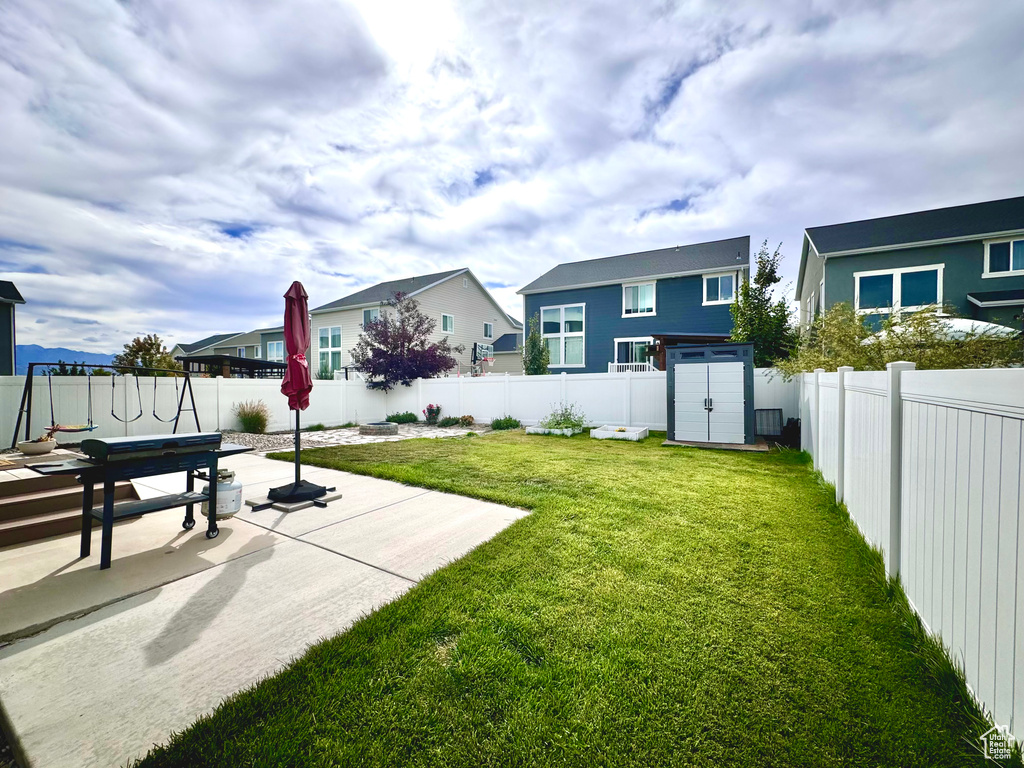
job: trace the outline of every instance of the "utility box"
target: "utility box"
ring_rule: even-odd
[[[753,343],[723,343],[703,345],[679,345],[666,348],[667,404],[668,439],[673,441],[742,444],[754,444]]]

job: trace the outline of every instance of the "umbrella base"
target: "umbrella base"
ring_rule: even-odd
[[[272,502],[279,502],[292,503],[306,501],[312,501],[326,495],[329,490],[325,487],[303,480],[276,488],[270,489],[266,497]]]

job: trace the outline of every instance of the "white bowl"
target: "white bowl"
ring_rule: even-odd
[[[47,441],[20,441],[17,445],[18,450],[25,455],[40,455],[49,453],[55,448],[57,444],[56,440],[52,439]]]

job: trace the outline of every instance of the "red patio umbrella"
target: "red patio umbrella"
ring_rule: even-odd
[[[320,498],[333,489],[311,483],[301,479],[301,442],[299,413],[309,407],[309,397],[312,387],[312,380],[305,354],[310,342],[310,325],[308,311],[307,295],[300,281],[294,281],[285,294],[284,338],[287,354],[287,365],[280,391],[288,397],[289,408],[295,412],[295,435],[294,439],[295,479],[293,484],[270,489],[268,496],[271,502],[293,503],[311,501],[317,506],[327,506]],[[253,507],[254,512],[270,504]]]
[[[284,338],[287,355],[287,367],[280,391],[288,397],[289,408],[296,411],[305,410],[309,404],[309,394],[312,388],[312,381],[305,353],[310,343],[310,326],[308,312],[307,294],[301,282],[295,280],[285,294]]]

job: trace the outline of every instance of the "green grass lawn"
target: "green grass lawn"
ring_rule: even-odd
[[[907,612],[901,593],[885,583],[881,567],[801,455],[789,452],[765,454],[661,448],[661,434],[638,444],[577,438],[535,437],[516,432],[466,439],[428,439],[303,451],[303,461],[526,508],[534,513],[339,636],[316,646],[286,671],[235,697],[143,761],[142,765],[293,766],[376,765],[384,766],[679,765],[707,766],[992,766],[977,755],[978,715],[960,699],[961,685]]]

